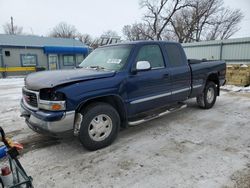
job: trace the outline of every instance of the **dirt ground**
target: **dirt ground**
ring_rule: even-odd
[[[21,96],[21,88],[23,84],[23,79],[0,79],[0,124],[10,136],[24,144],[24,148],[20,160],[29,175],[33,177],[35,187],[137,187],[150,188],[155,187],[188,188],[192,187],[213,188],[221,187],[226,188],[250,188],[250,93],[230,92],[223,92],[213,109],[207,110],[198,109],[195,100],[187,100],[188,108],[182,110],[152,121],[121,131],[117,139],[111,146],[98,151],[90,152],[84,149],[76,138],[72,137],[65,139],[54,139],[39,135],[30,130],[19,116],[19,103]]]

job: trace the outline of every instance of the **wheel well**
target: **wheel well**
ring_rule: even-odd
[[[102,102],[107,103],[114,107],[117,111],[118,112],[121,119],[121,126],[124,127],[126,126],[127,118],[126,110],[123,102],[121,98],[117,96],[113,95],[109,95],[111,96],[106,96],[94,98],[83,102],[84,103],[81,103],[77,109],[78,112],[85,108],[91,104],[98,102]]]
[[[219,95],[220,89],[219,79],[218,74],[214,73],[213,73],[209,75],[207,79],[207,82],[210,81],[214,82],[216,84],[217,88],[218,95]]]

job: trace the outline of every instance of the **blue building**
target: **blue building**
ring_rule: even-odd
[[[29,67],[33,66],[38,67],[43,67],[47,70],[64,69],[70,69],[80,64],[83,60],[88,54],[90,50],[90,48],[79,41],[74,39],[58,38],[42,37],[38,36],[14,35],[0,34],[0,67]]]

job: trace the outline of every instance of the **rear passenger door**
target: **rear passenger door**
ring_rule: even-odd
[[[168,104],[170,100],[171,94],[171,85],[170,81],[169,72],[166,68],[164,60],[160,46],[155,44],[150,45],[143,45],[139,50],[133,63],[134,67],[137,61],[146,61],[150,62],[151,66],[151,70],[143,71],[139,71],[134,74],[130,75],[127,81],[127,91],[129,102],[129,115],[134,115],[138,113],[160,107]]]
[[[172,100],[175,101],[182,101],[187,99],[190,93],[191,89],[191,72],[184,52],[180,44],[172,43],[167,43],[169,44],[165,44],[165,49],[167,56],[168,61],[167,61],[170,72],[170,76],[172,88]]]

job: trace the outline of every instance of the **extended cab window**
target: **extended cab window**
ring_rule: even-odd
[[[148,61],[153,69],[156,68],[160,68],[164,67],[164,63],[161,51],[159,46],[157,45],[146,45],[141,48],[137,56],[136,62],[137,61]]]
[[[166,45],[165,46],[166,52],[168,57],[168,61],[171,66],[172,67],[181,66],[185,64],[185,61],[183,60],[183,56],[181,51],[179,47],[175,44],[168,44]]]

